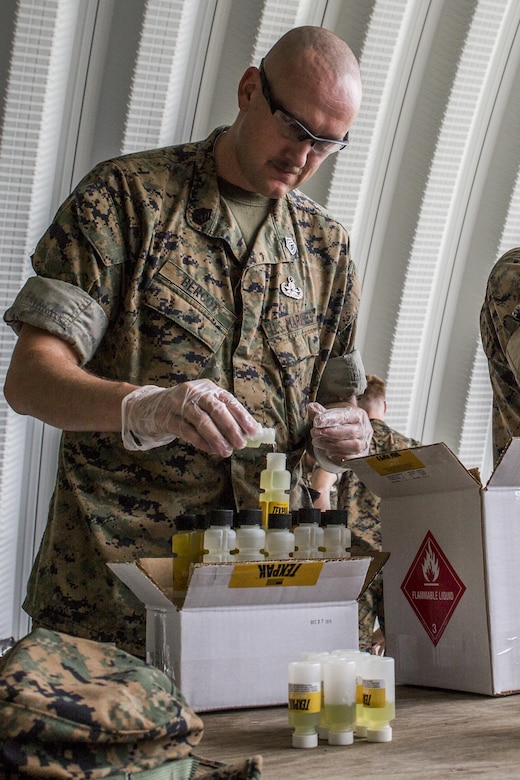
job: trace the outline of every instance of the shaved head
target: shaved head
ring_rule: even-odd
[[[331,31],[317,26],[302,26],[289,30],[269,50],[259,67],[250,66],[243,75],[238,88],[239,116],[217,143],[215,152],[218,172],[221,177],[242,188],[273,198],[281,197],[290,190],[301,186],[320,166],[330,149],[321,154],[319,146],[314,147],[315,141],[332,139],[332,146],[347,141],[349,131],[359,112],[362,94],[361,76],[358,60],[348,44]]]
[[[265,57],[265,61],[273,69],[282,69],[295,67],[304,52],[314,52],[324,65],[338,78],[348,75],[360,80],[359,63],[354,53],[345,41],[332,32],[322,27],[310,26],[303,26],[290,30],[277,41]]]

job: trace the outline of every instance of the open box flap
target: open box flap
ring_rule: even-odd
[[[399,498],[409,495],[421,495],[465,489],[480,489],[477,481],[443,442],[349,460],[349,466],[371,491],[383,498]]]
[[[366,585],[367,573],[371,567],[375,575],[384,562],[380,559],[376,564],[370,555],[357,558],[303,561],[299,560],[209,564],[197,564],[193,566],[183,609],[196,609],[324,603],[343,603],[356,600]],[[146,606],[154,608],[176,608],[173,595],[171,558],[147,558],[132,562],[108,564],[110,568],[138,597]]]
[[[512,438],[503,451],[488,482],[486,489],[493,488],[518,488],[520,480],[519,472],[520,454],[520,438]]]
[[[370,554],[371,560],[369,567],[366,574],[365,580],[358,598],[364,593],[376,576],[386,563],[390,557],[390,553],[386,552],[379,552],[375,551]],[[359,550],[354,546],[352,546],[351,550],[352,556],[361,555],[366,555],[365,550]]]
[[[174,606],[173,601],[173,575],[172,558],[145,558],[134,561],[107,564],[113,573],[148,607],[159,609],[170,609]]]
[[[281,605],[344,602],[357,600],[363,585],[372,558],[365,557],[357,559],[319,560],[301,560],[253,562],[223,565],[195,564],[184,604],[184,609],[221,607]]]

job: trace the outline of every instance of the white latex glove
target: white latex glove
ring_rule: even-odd
[[[257,434],[261,427],[237,399],[232,394],[216,385],[210,379],[201,379],[182,383],[169,389],[150,385],[139,387],[124,398],[122,404],[122,441],[127,450],[145,450],[164,445],[178,438],[209,454],[229,457],[235,449],[243,448],[249,435]]]
[[[313,402],[308,405],[309,416],[313,423],[310,432],[315,458],[318,463],[324,470],[335,473],[343,473],[348,467],[348,460],[355,457],[361,457],[368,454],[370,442],[373,434],[372,426],[365,410],[353,405],[345,405],[327,409],[318,403]]]

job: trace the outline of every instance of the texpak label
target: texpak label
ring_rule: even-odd
[[[432,534],[428,531],[402,584],[401,589],[420,621],[434,645],[437,645],[459,602],[466,589]]]
[[[230,588],[236,587],[240,588],[261,587],[292,586],[310,586],[315,585],[319,578],[323,565],[323,561],[307,561],[301,562],[293,560],[289,561],[268,561],[260,563],[241,563],[235,565],[229,583]]]

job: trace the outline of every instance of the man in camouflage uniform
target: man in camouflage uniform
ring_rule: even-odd
[[[107,561],[169,555],[176,514],[258,505],[259,474],[265,464],[265,449],[244,449],[247,437],[260,425],[276,428],[276,448],[288,455],[288,467],[295,470],[310,434],[317,456],[337,463],[366,451],[371,432],[366,413],[356,408],[329,411],[313,401],[345,400],[364,389],[364,371],[354,343],[360,290],[344,227],[297,189],[331,152],[343,148],[360,106],[361,87],[358,63],[346,43],[321,27],[304,27],[291,30],[269,51],[260,67],[248,67],[238,86],[239,114],[231,127],[217,129],[204,141],[121,157],[100,164],[79,183],[36,248],[32,264],[37,275],[29,279],[4,318],[19,333],[5,387],[6,398],[17,412],[33,415],[63,430],[57,481],[44,538],[31,575],[25,606],[36,624],[101,641],[113,641],[135,656],[144,654],[144,607],[108,569]]]
[[[493,394],[492,424],[493,428],[493,456],[496,463],[511,437],[520,437],[520,248],[515,248],[505,253],[493,267],[488,279],[486,293],[480,316],[480,328],[483,348],[488,360],[489,371]]]
[[[381,551],[380,503],[381,499],[364,485],[353,471],[347,469],[338,479],[336,504],[337,508],[347,510],[347,522],[352,534],[352,546],[361,554],[369,554],[373,551]],[[419,441],[404,435],[390,427],[384,420],[386,412],[386,382],[376,375],[368,374],[366,391],[358,398],[358,405],[368,413],[373,430],[369,453],[373,455],[421,445]],[[360,649],[368,651],[372,649],[373,645],[384,640],[383,581],[381,572],[359,600],[359,639]],[[326,494],[334,475],[328,475],[321,472],[313,476],[311,484],[322,493],[318,502],[325,509]],[[380,625],[380,633],[374,637],[374,625],[376,617]]]

